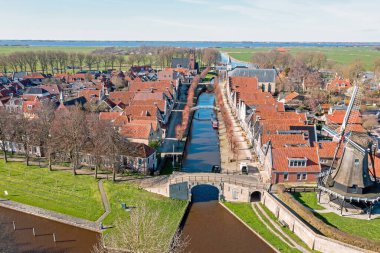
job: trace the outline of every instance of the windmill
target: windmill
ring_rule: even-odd
[[[329,134],[337,143],[332,162],[328,170],[319,174],[318,187],[321,191],[319,197],[320,198],[322,191],[341,200],[340,205],[341,215],[344,206],[347,202],[351,203],[355,203],[359,206],[364,206],[369,207],[369,215],[371,215],[373,205],[377,203],[380,199],[380,184],[378,183],[374,166],[374,158],[372,141],[366,133],[358,133],[353,130],[353,123],[357,122],[362,98],[362,92],[359,86],[355,85],[352,92],[351,99],[341,126],[331,124],[323,127],[323,130]],[[338,153],[342,147],[342,153],[339,160],[337,159]]]

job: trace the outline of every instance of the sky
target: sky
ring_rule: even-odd
[[[380,0],[0,0],[1,11],[0,18],[0,40],[11,39],[60,40],[133,40],[194,41],[291,41],[314,42],[318,41],[351,42],[380,42]]]

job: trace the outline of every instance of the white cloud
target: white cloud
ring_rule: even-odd
[[[177,0],[180,2],[192,4],[209,4],[209,2],[204,0]]]

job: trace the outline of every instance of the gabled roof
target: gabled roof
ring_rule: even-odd
[[[295,92],[293,92],[284,97],[285,103],[286,103],[294,99],[299,96],[299,93]]]
[[[48,93],[50,94],[47,90],[41,87],[29,87],[31,88],[27,88],[23,95],[43,95]]]
[[[305,139],[303,134],[263,134],[262,137],[262,144],[266,144],[270,140],[273,148],[282,148],[287,146],[296,145],[300,145],[309,146],[309,141]]]
[[[276,171],[285,172],[316,172],[314,173],[320,172],[319,160],[318,158],[317,149],[314,147],[289,147],[287,148],[278,148],[272,150],[273,169]],[[289,167],[289,159],[293,158],[298,159],[306,158],[307,162],[306,167]]]
[[[257,69],[239,68],[235,68],[235,69],[230,72],[229,71],[229,76],[233,77],[237,76],[244,77],[256,77],[258,80],[258,82],[275,82],[276,78],[276,70],[272,69]]]
[[[109,99],[117,105],[121,103],[125,105],[129,105],[131,102],[135,94],[135,92],[127,91],[113,91],[115,92],[110,92],[108,98]]]
[[[318,142],[316,146],[317,146],[318,152],[320,158],[328,158],[332,159],[334,157],[335,151],[337,147],[338,143],[336,142],[332,142]],[[342,154],[344,145],[341,145],[338,152],[337,157],[338,158],[340,158]]]
[[[108,120],[113,122],[114,121],[120,116],[123,114],[119,112],[100,112],[99,115],[99,119],[102,120]]]
[[[120,134],[125,137],[129,138],[138,139],[149,139],[149,137],[152,127],[150,124],[140,124],[128,123],[120,128]]]
[[[141,143],[128,142],[125,147],[123,155],[132,157],[147,158],[156,152],[156,150],[152,148],[145,144]]]

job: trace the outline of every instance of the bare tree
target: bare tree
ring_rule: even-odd
[[[0,56],[0,69],[3,73],[4,74],[6,75],[8,71],[7,71],[8,69],[8,65],[9,67],[8,61],[6,56]]]
[[[29,166],[30,154],[30,150],[35,140],[35,135],[34,131],[36,128],[35,121],[31,120],[22,114],[17,115],[17,116],[15,120],[15,127],[14,125],[15,133],[15,138],[14,140],[18,142],[22,145],[25,157],[25,163],[28,167]]]
[[[82,53],[78,53],[77,56],[78,61],[80,69],[82,72],[83,64],[84,63],[86,59],[86,55]]]
[[[71,166],[73,170],[73,174],[76,175],[76,170],[79,166],[80,153],[88,140],[88,134],[86,118],[85,113],[79,106],[75,106],[74,108],[65,110],[59,110],[56,115],[54,124],[51,130],[51,134],[57,146],[57,149],[62,151],[69,157],[71,162]]]
[[[40,107],[37,108],[36,113],[36,128],[34,132],[37,146],[43,147],[46,153],[48,160],[48,166],[49,170],[52,170],[52,156],[54,152],[56,146],[52,138],[51,133],[52,123],[54,122],[55,112],[55,106],[53,102],[49,101],[48,102],[42,103]]]
[[[5,163],[6,162],[8,161],[7,157],[6,142],[9,141],[9,129],[11,126],[11,116],[5,109],[1,108],[0,109],[0,146],[3,153]]]
[[[160,209],[151,208],[146,202],[140,202],[130,213],[129,217],[120,217],[115,221],[116,226],[106,242],[108,246],[122,249],[128,252],[141,253],[175,253],[183,252],[189,243],[189,238],[182,238],[181,232],[177,231],[173,237],[172,233],[173,222],[169,215],[165,215]]]
[[[76,65],[78,62],[78,55],[75,53],[70,53],[68,56],[68,61],[72,69],[73,74],[75,71]]]
[[[126,61],[124,56],[123,55],[119,55],[116,60],[119,65],[119,69],[121,72],[122,67],[123,63],[124,65]]]
[[[93,64],[94,65],[96,60],[94,56],[91,54],[87,54],[85,60],[85,62],[91,72],[92,69]]]
[[[47,71],[48,67],[48,59],[47,52],[45,51],[39,51],[36,55],[37,58],[43,74]]]
[[[114,54],[110,54],[109,56],[109,60],[111,67],[112,70],[114,70],[114,66],[117,61],[117,56]]]
[[[29,52],[22,53],[24,54],[24,59],[26,64],[28,65],[31,72],[36,72],[37,70],[38,59],[35,52],[31,51]]]

